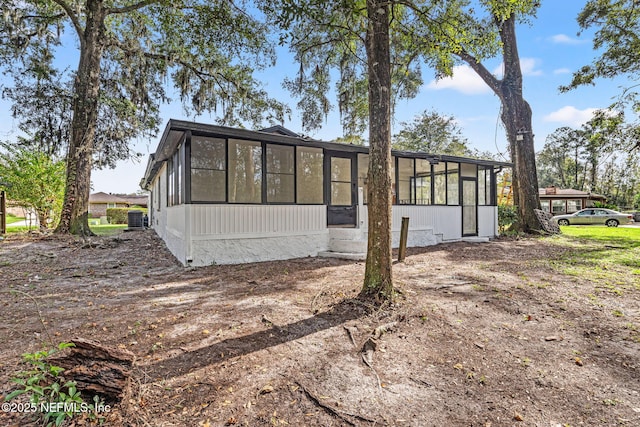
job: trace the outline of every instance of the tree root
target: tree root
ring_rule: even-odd
[[[355,427],[357,426],[350,418],[374,424],[377,421],[360,415],[347,412],[339,410],[323,402],[314,394],[306,387],[297,380],[296,383],[308,398],[315,404],[320,407],[333,416],[343,421],[349,425]]]

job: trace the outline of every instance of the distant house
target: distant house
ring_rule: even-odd
[[[128,203],[128,207],[138,207],[147,208],[148,204],[148,195],[119,195],[117,196]]]
[[[155,152],[150,158],[140,186],[150,191],[149,224],[165,242],[176,258],[185,265],[231,264],[321,255],[361,259],[366,252],[368,231],[366,191],[369,147],[319,141],[302,137],[281,127],[253,131],[182,121],[170,120]],[[392,151],[392,230],[394,248],[398,245],[402,217],[410,217],[408,246],[424,246],[464,239],[487,240],[498,235],[496,192],[496,173],[512,164],[499,162],[416,152]]]
[[[554,215],[566,214],[573,213],[582,209],[594,206],[594,202],[606,202],[605,196],[573,189],[560,189],[552,186],[545,188],[540,188],[539,193],[542,210],[552,213]]]
[[[148,201],[148,196],[144,195],[132,195],[110,194],[102,192],[98,192],[89,195],[89,216],[96,218],[107,215],[106,211],[109,208],[126,208],[136,206],[147,207]]]

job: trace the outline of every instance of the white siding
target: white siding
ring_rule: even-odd
[[[288,235],[307,234],[326,230],[326,206],[321,205],[191,205],[191,236],[198,238],[207,237],[237,236]]]
[[[326,225],[326,205],[235,205],[231,204],[166,206],[166,194],[165,189],[166,175],[164,170],[158,175],[162,186],[160,211],[154,206],[153,227],[175,257],[183,264],[197,266],[216,264],[231,264],[286,259],[308,256],[315,256],[320,252],[329,250],[329,230]],[[445,241],[462,239],[461,206],[393,206],[392,211],[393,246],[397,247],[402,217],[410,217],[410,229],[408,246],[427,246]],[[479,237],[493,237],[497,235],[497,208],[493,206],[480,206],[478,210]],[[363,240],[366,243],[367,225],[367,206],[359,206]]]
[[[400,231],[402,217],[409,217],[409,230],[421,230],[432,229],[432,233],[444,241],[449,240],[456,240],[462,238],[462,208],[459,206],[423,206],[395,205],[392,209],[392,231],[395,233]],[[367,229],[367,205],[362,207],[362,213],[360,218],[363,228]]]
[[[496,237],[498,234],[498,208],[495,206],[478,206],[478,237]]]
[[[326,205],[245,205],[219,204],[217,205],[187,205],[187,217],[184,221],[191,237],[187,244],[187,263],[194,266],[217,264],[232,264],[295,258],[309,256],[316,256],[319,252],[328,250],[329,234],[326,225]]]
[[[160,170],[152,184],[153,197],[154,201],[153,206],[149,207],[152,211],[150,216],[151,218],[150,227],[154,229],[159,236],[164,239],[166,237],[167,229],[167,218],[166,195],[166,164]],[[160,190],[159,194],[157,193],[158,185]]]
[[[152,210],[150,227],[154,229],[160,238],[164,240],[168,249],[180,262],[185,263],[187,256],[187,244],[188,240],[185,235],[185,209],[184,205],[167,207],[166,188],[166,166],[162,167],[153,183],[151,188],[155,190],[159,182],[160,194],[153,194],[154,202],[150,207]]]

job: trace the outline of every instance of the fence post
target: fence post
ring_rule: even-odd
[[[401,229],[399,246],[398,257],[398,262],[401,262],[405,260],[407,241],[408,235],[409,217],[402,217]]]
[[[6,232],[6,209],[5,196],[5,192],[4,190],[0,190],[0,234],[5,234]]]

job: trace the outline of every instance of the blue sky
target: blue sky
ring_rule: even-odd
[[[536,151],[542,148],[548,135],[561,126],[577,127],[589,120],[596,109],[607,107],[620,92],[620,86],[628,82],[623,80],[615,81],[599,80],[596,86],[583,87],[565,94],[559,93],[558,86],[569,83],[572,72],[591,62],[595,55],[592,49],[591,31],[578,36],[576,17],[585,2],[576,0],[544,0],[535,20],[529,25],[521,25],[517,31],[518,43],[524,77],[524,97],[532,106]],[[506,137],[499,117],[500,101],[468,66],[460,66],[455,69],[453,78],[434,81],[432,70],[425,69],[423,75],[425,84],[416,98],[398,103],[394,120],[394,134],[400,129],[400,123],[408,121],[425,110],[432,110],[454,117],[472,148],[506,155]],[[116,193],[131,193],[139,190],[138,184],[144,172],[148,155],[156,149],[159,136],[150,140],[135,141],[135,149],[144,154],[143,162],[121,161],[115,170],[94,171],[92,177],[93,190]],[[295,103],[281,87],[281,79],[285,76],[294,76],[297,68],[289,56],[281,55],[275,68],[261,75],[270,94],[288,103],[292,109],[291,119],[282,125],[294,131],[301,131],[299,116],[295,109]],[[321,129],[310,136],[324,140],[331,140],[343,134],[335,108]],[[193,120],[193,117],[186,116],[179,103],[162,106],[163,127],[169,119]],[[10,118],[7,105],[4,101],[0,106],[4,119],[0,131],[0,139],[8,139],[15,131],[15,125]],[[488,69],[499,73],[501,62],[497,59],[485,62]],[[194,119],[199,122],[213,122],[216,117],[205,114]]]

